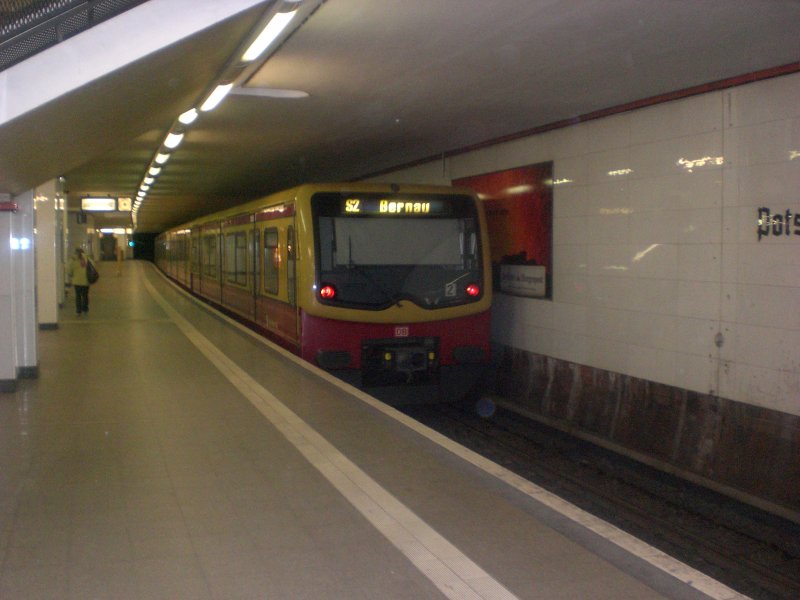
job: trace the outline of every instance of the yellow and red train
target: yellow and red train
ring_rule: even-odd
[[[443,187],[371,184],[307,184],[195,220],[161,234],[156,243],[156,263],[164,273],[198,296],[230,312],[305,359],[360,386],[434,382],[441,384],[446,394],[463,394],[490,360],[491,267],[484,214],[479,200],[468,190]]]

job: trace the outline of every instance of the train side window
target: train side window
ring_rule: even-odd
[[[246,285],[247,281],[247,241],[246,232],[238,232],[225,235],[225,275],[227,281],[239,285]]]
[[[258,280],[259,276],[259,258],[260,236],[260,231],[257,229],[251,232],[251,244],[249,250],[252,255],[252,263],[250,269],[253,278],[252,287],[254,294],[257,294],[259,289],[259,284]]]
[[[200,246],[199,239],[193,234],[190,238],[191,266],[191,273],[198,273],[201,271],[200,252]]]
[[[217,240],[216,235],[204,235],[202,253],[203,265],[203,274],[211,278],[216,279],[217,277],[217,258],[218,254],[217,245]]]
[[[293,226],[289,226],[287,230],[287,292],[290,305],[295,306],[296,302],[296,285],[295,281],[296,277],[296,251],[295,230]]]
[[[264,287],[265,291],[271,294],[277,294],[279,290],[279,275],[280,257],[278,228],[270,228],[265,230],[264,235],[264,257],[263,261],[264,267]]]

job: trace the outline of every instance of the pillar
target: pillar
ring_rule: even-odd
[[[9,195],[1,195],[0,200],[0,392],[12,392],[16,390],[16,333],[14,303],[14,268],[12,254],[12,220],[16,205],[11,199]]]
[[[31,190],[14,198],[18,208],[12,216],[12,237],[11,242],[13,267],[16,345],[17,376],[23,378],[34,378],[38,376],[38,357],[36,300],[35,289],[36,281],[34,247],[34,194]]]
[[[58,199],[56,193],[56,181],[51,181],[36,188],[34,197],[36,236],[35,242],[36,260],[36,280],[39,329],[56,329],[58,325],[58,313],[59,301],[63,296],[63,264],[60,259],[59,243],[58,239],[59,221]],[[58,290],[58,281],[62,281],[62,289]]]

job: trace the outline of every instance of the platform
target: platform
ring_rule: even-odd
[[[91,289],[89,315],[76,317],[70,296],[62,310],[58,330],[39,332],[40,378],[23,382],[16,393],[0,395],[0,598],[219,599],[575,599],[738,598],[735,592],[440,436],[378,401],[326,375],[213,312],[167,282],[150,263],[128,262],[118,277],[114,263],[100,263],[101,281]]]

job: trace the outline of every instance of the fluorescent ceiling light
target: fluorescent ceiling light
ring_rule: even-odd
[[[226,96],[233,86],[233,83],[224,84],[218,85],[201,106],[200,111],[207,112],[213,110]]]
[[[286,27],[295,15],[297,10],[290,12],[276,13],[242,56],[241,60],[245,62],[249,62],[256,59],[280,34]]]
[[[199,113],[196,108],[193,108],[181,114],[178,119],[180,123],[185,124],[183,125],[188,125],[194,122],[197,118]]]
[[[81,199],[81,210],[86,211],[104,211],[108,212],[117,210],[117,205],[116,198],[108,197],[87,197]]]
[[[153,177],[147,176],[143,178],[143,180],[145,184],[149,184],[148,185],[152,184],[155,180]]]
[[[167,148],[173,149],[177,147],[181,142],[184,136],[183,133],[178,134],[170,132],[165,139],[164,144]]]
[[[158,175],[161,171],[161,167],[157,167],[153,166],[148,171],[149,174],[154,177]]]
[[[232,94],[239,95],[274,98],[289,99],[300,99],[310,97],[307,92],[299,90],[259,87],[238,87],[231,91]]]
[[[166,163],[169,159],[170,158],[170,154],[166,153],[158,153],[155,157],[154,161],[158,164],[162,165]]]
[[[147,191],[150,189],[150,186],[146,184],[142,184],[140,187],[141,190],[146,192]]]

